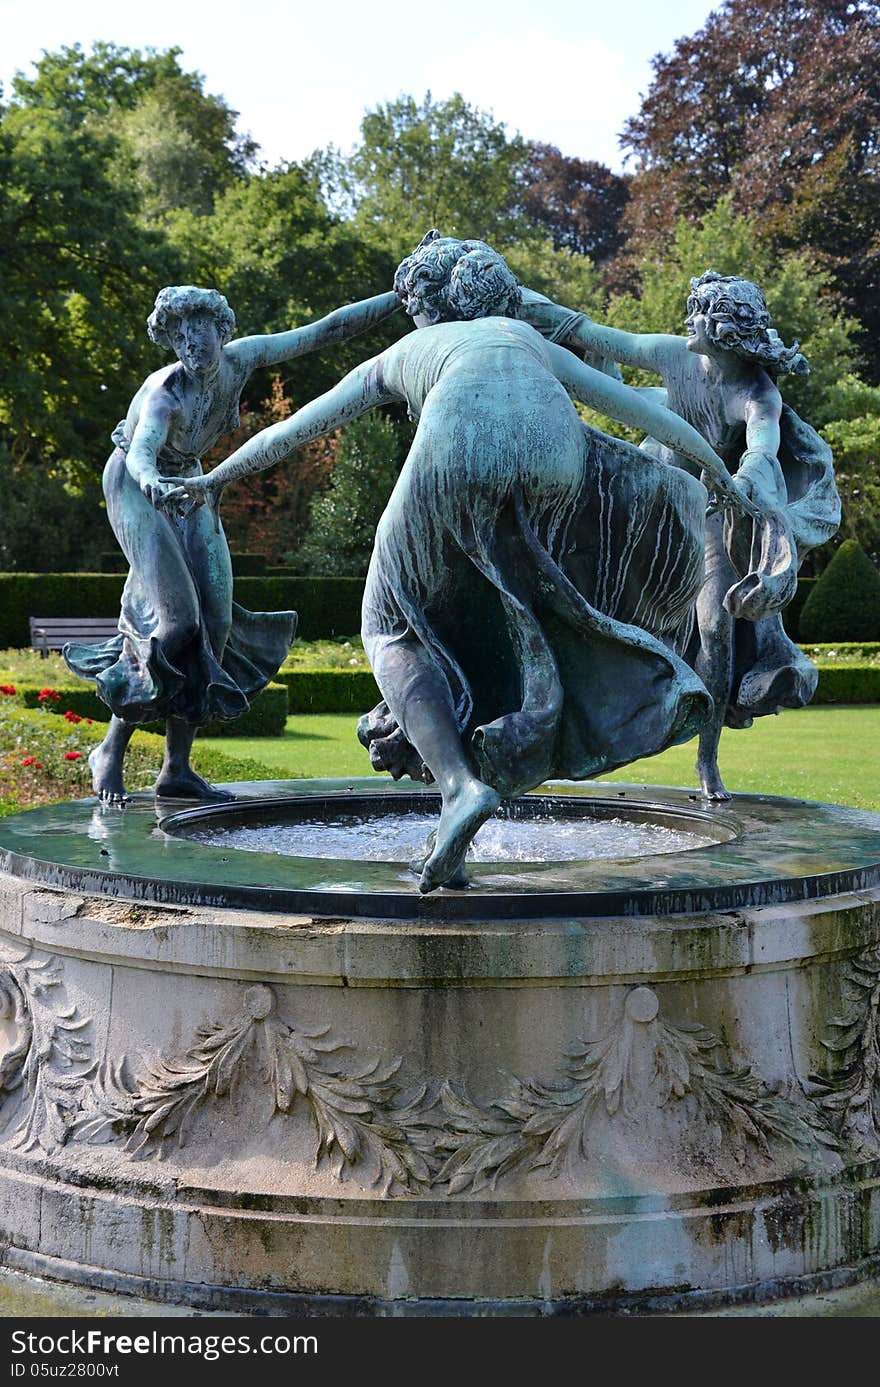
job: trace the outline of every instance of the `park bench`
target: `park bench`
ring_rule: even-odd
[[[40,650],[42,658],[47,658],[50,650],[59,650],[69,642],[98,643],[108,640],[118,634],[118,622],[116,618],[68,618],[31,616],[29,620],[30,632],[30,643],[33,648]]]

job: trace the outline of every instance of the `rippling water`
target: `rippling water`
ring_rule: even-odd
[[[685,851],[712,843],[713,839],[656,825],[629,822],[616,818],[570,820],[543,818],[526,820],[490,819],[479,831],[469,851],[468,860],[487,863],[509,862],[547,862],[626,857],[641,857]],[[294,856],[405,863],[424,855],[429,835],[437,828],[438,816],[431,814],[385,814],[367,817],[341,816],[274,825],[261,825],[198,831],[188,835],[198,841],[213,846]]]

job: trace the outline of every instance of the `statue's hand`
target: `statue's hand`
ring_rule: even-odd
[[[777,456],[760,449],[754,448],[748,450],[742,455],[736,475],[737,484],[740,489],[758,504],[771,507],[785,506],[787,497],[784,478]]]
[[[156,471],[147,474],[141,478],[140,485],[141,491],[156,509],[161,510],[174,506],[178,501],[182,500],[185,494],[181,479],[164,478]]]
[[[182,515],[188,515],[205,504],[215,517],[215,521],[219,523],[218,518],[219,504],[223,488],[212,482],[212,474],[170,479],[178,489],[181,503],[180,508]]]
[[[707,513],[735,511],[754,519],[762,519],[764,514],[762,507],[753,497],[752,487],[748,478],[741,480],[737,477],[728,483],[722,483],[713,478],[713,489]]]

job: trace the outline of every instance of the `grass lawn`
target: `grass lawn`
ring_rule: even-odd
[[[722,774],[730,790],[780,795],[839,803],[880,811],[880,705],[838,707],[824,705],[760,719],[751,729],[723,732],[721,747]],[[277,768],[279,778],[370,775],[369,759],[355,737],[356,718],[345,715],[299,715],[289,719],[283,738],[205,739],[206,744],[233,756],[252,758]],[[695,741],[626,767],[606,779],[646,784],[694,785]]]

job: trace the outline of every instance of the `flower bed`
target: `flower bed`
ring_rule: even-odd
[[[103,739],[107,726],[76,716],[72,719],[47,712],[45,708],[25,709],[15,698],[0,696],[0,813],[9,813],[41,803],[86,796],[91,793],[91,780],[87,759],[90,750]],[[234,757],[196,743],[191,762],[197,771],[211,781],[274,779],[277,773],[260,762]],[[140,731],[132,738],[125,760],[126,787],[133,792],[151,788],[163,759],[164,737]]]

